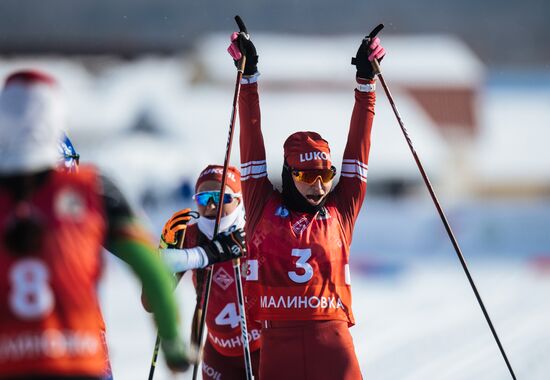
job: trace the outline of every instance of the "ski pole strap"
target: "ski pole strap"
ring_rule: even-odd
[[[257,71],[254,75],[250,76],[243,76],[240,81],[241,84],[250,84],[255,83],[257,82],[260,75],[259,71],[258,73]]]
[[[376,88],[375,82],[371,84],[357,84],[356,89],[361,92],[375,92]]]

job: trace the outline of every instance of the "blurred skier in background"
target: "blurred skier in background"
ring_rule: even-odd
[[[199,217],[197,223],[190,223],[193,212],[189,209],[179,210],[166,223],[161,236],[161,256],[174,273],[182,274],[186,271],[193,269],[193,280],[196,291],[196,306],[193,320],[191,342],[198,347],[199,324],[203,310],[201,308],[207,276],[205,268],[213,264],[213,277],[210,291],[206,326],[208,330],[202,358],[202,379],[212,379],[241,380],[246,378],[239,316],[236,301],[236,289],[231,259],[237,258],[246,253],[246,246],[244,238],[245,213],[242,200],[240,173],[234,166],[228,168],[222,213],[219,229],[220,233],[213,237],[222,180],[223,166],[209,165],[200,174],[196,182],[194,199],[197,205]],[[260,324],[249,319],[248,324],[251,356],[254,375],[258,373],[260,350]],[[183,239],[183,249],[176,248],[180,239]]]

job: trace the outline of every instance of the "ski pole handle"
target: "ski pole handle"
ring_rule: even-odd
[[[373,71],[375,76],[377,76],[381,74],[381,69],[379,64],[378,59],[375,58],[371,63],[373,67]]]
[[[242,19],[239,15],[236,15],[235,18],[235,20],[239,28],[239,31],[248,35],[248,32],[246,27]]]
[[[372,39],[384,28],[384,24],[380,24],[374,28],[369,34],[366,38],[371,39]]]
[[[364,40],[369,45],[373,38],[375,38],[380,31],[384,28],[384,24],[380,24],[374,28]],[[374,70],[374,74],[377,75],[381,74],[381,71],[380,66],[378,61],[376,58],[371,62]]]
[[[250,39],[250,35],[249,35],[246,27],[242,19],[239,15],[235,15],[235,20],[239,28],[239,34],[248,41]],[[238,40],[239,46],[239,50],[241,51],[242,57],[238,64],[238,68],[237,66],[239,72],[244,72],[245,64],[246,66],[246,54],[244,44],[241,38]]]

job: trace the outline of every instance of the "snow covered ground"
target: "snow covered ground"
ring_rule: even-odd
[[[368,198],[358,222],[352,252],[353,307],[357,323],[351,330],[364,376],[372,380],[465,380],[476,379],[497,380],[510,378],[503,360],[454,252],[442,230],[432,205],[415,200],[396,203]],[[539,202],[532,204],[512,205],[475,203],[451,207],[447,210],[476,284],[515,371],[518,379],[545,380],[550,372],[550,303],[546,300],[550,290],[550,267],[535,266],[535,258],[550,256],[550,242],[543,226],[550,226],[550,203]],[[147,376],[155,337],[152,322],[140,306],[138,285],[120,261],[112,259],[101,291],[114,373],[118,379],[141,379]],[[194,295],[189,278],[185,277],[177,291],[183,316],[184,331],[189,331]],[[162,218],[179,205],[168,205],[150,214],[153,224],[158,226]],[[173,378],[161,361],[155,379],[189,379],[190,373]]]
[[[357,325],[351,329],[363,375],[372,380],[423,380],[427,379],[450,380],[482,379],[491,380],[510,379],[506,367],[459,264],[454,260],[436,262],[420,259],[397,275],[365,275],[352,271],[354,307]],[[469,266],[497,331],[519,379],[546,380],[550,372],[550,306],[547,300],[550,289],[550,275],[538,272],[524,262],[510,260],[478,262]],[[154,330],[149,316],[140,308],[138,286],[121,264],[114,261],[107,273],[102,293],[114,374],[117,379],[145,379],[148,374],[154,341]],[[189,279],[181,282],[178,292],[184,317],[182,323],[186,332],[189,328],[194,299]],[[155,379],[191,378],[189,373],[173,378],[160,358]]]

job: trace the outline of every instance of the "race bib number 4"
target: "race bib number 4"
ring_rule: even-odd
[[[216,317],[215,321],[217,325],[229,325],[233,328],[239,326],[240,321],[240,317],[237,312],[235,303],[228,303],[220,312]]]

